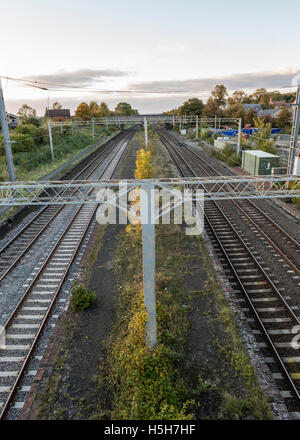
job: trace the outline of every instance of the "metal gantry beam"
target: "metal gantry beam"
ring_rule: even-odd
[[[205,187],[205,200],[251,199],[280,198],[300,197],[300,176],[290,175],[270,176],[214,176],[210,177],[151,179],[150,180],[156,188],[164,186],[168,187],[185,186],[194,189],[201,187]],[[0,183],[0,205],[11,206],[29,205],[66,204],[70,205],[75,204],[97,203],[94,193],[88,193],[92,189],[97,191],[105,187],[112,187],[116,188],[120,185],[127,185],[133,188],[140,186],[145,180],[128,179],[130,180],[113,180],[85,181],[73,180],[69,181],[15,182]]]
[[[185,194],[189,190],[190,200],[197,203],[202,200],[254,199],[292,197],[300,197],[300,177],[290,176],[266,176],[262,177],[244,176],[212,176],[214,177],[177,178],[132,180],[106,179],[95,181],[77,181],[31,182],[5,183],[0,185],[0,204],[13,206],[20,205],[41,205],[50,204],[63,205],[90,203],[99,204],[99,210],[106,204],[120,208],[121,213],[127,211],[128,201],[124,199],[124,195],[139,187],[140,191],[140,221],[142,228],[144,302],[148,317],[146,325],[146,344],[149,349],[155,348],[157,341],[156,302],[155,283],[156,276],[155,267],[155,226],[157,217],[163,217],[168,212],[184,202],[184,198],[176,199],[176,195],[171,204],[162,205],[159,213],[156,210],[154,189],[162,189],[174,195],[179,188],[184,189]],[[109,194],[103,197],[103,191],[114,190]],[[196,219],[200,215],[196,210]],[[197,189],[201,188],[201,196]],[[118,189],[118,195],[113,191]]]
[[[182,116],[173,114],[167,115],[131,115],[127,116],[123,115],[95,118],[94,119],[95,125],[111,124],[128,123],[139,123],[143,124],[146,117],[147,121],[152,123],[167,122],[173,125],[179,125],[180,121],[186,123],[196,123],[198,118],[199,124],[209,124],[214,126],[216,120],[221,124],[231,124],[233,123],[238,124],[240,118],[201,118],[197,115],[186,115]],[[75,118],[71,120],[76,124],[84,126],[92,124],[92,120],[85,121]],[[59,122],[51,122],[55,125],[59,125]],[[67,125],[72,122],[68,121],[64,124]]]

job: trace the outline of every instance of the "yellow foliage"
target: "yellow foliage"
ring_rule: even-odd
[[[154,174],[153,173],[153,169],[151,163],[151,151],[145,151],[143,148],[139,150],[138,149],[137,154],[135,177],[137,179],[149,179],[153,178]]]

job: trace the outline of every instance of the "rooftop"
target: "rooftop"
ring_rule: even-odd
[[[250,110],[252,109],[256,111],[257,112],[261,110],[262,108],[260,104],[252,103],[244,103],[243,106],[246,110]]]
[[[246,154],[247,153],[257,157],[278,157],[277,155],[271,154],[267,152],[260,150],[244,150]]]
[[[70,117],[70,109],[47,109],[46,114],[46,116],[50,117],[65,116]]]
[[[279,113],[278,109],[267,109],[260,111],[258,114],[258,116],[263,116],[267,115],[274,116]]]

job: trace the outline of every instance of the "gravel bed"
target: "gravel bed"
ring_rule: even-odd
[[[73,205],[65,207],[48,229],[32,247],[28,254],[22,260],[22,261],[1,284],[0,303],[0,325],[5,323],[10,314],[19,302],[23,295],[28,285],[49,254],[66,225],[72,217],[78,206],[79,205]],[[22,387],[29,387],[34,379],[34,373],[37,369],[41,358],[44,352],[55,325],[57,319],[68,304],[73,283],[78,273],[78,269],[83,253],[95,224],[95,219],[91,224],[80,248],[76,258],[71,267],[68,277],[64,283],[49,320],[41,337],[38,345],[35,351],[35,356],[31,361],[27,372],[22,383]],[[118,147],[118,151],[111,152],[94,173],[90,176],[89,180],[97,180],[105,169],[102,178],[109,178],[116,164],[125,150],[126,146],[126,142],[121,142]],[[9,419],[17,419],[22,408],[12,408],[9,413]],[[24,402],[26,396],[25,392],[20,391],[16,397],[15,402]],[[20,355],[20,350],[11,350],[11,356],[15,356]],[[113,156],[115,156],[110,165],[107,167]],[[25,224],[29,221],[27,217],[24,220]]]

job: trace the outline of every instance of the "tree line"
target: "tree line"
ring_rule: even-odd
[[[95,101],[91,101],[90,103],[83,102],[79,104],[75,110],[75,117],[85,120],[90,120],[91,118],[111,116],[112,115],[134,115],[139,114],[137,110],[132,108],[130,104],[126,102],[122,102],[118,103],[113,111],[109,109],[108,105],[104,101],[99,104]],[[23,123],[29,123],[38,126],[40,125],[37,118],[36,114],[36,110],[27,104],[23,104],[19,109],[17,113]],[[51,109],[62,109],[62,104],[58,102],[54,102]],[[46,108],[45,115],[46,117],[46,112],[49,108]]]
[[[117,104],[114,111],[111,111],[106,103],[102,101],[99,106],[95,100],[89,103],[83,102],[79,104],[75,111],[75,116],[81,119],[86,120],[90,120],[91,118],[104,117],[115,115],[134,115],[139,114],[137,110],[132,108],[130,104],[126,102],[121,102]]]
[[[288,104],[292,104],[295,99],[295,93],[282,93],[279,91],[268,92],[265,88],[259,88],[254,93],[247,95],[247,93],[241,90],[236,90],[230,97],[225,85],[216,85],[212,91],[205,105],[202,100],[198,98],[191,98],[178,107],[167,112],[166,114],[189,115],[198,115],[199,117],[210,118],[218,117],[229,118],[242,118],[243,125],[250,124],[252,127],[257,116],[255,109],[246,110],[243,104],[260,104],[262,109],[269,109],[274,108],[273,101],[282,101]],[[291,111],[289,107],[282,107],[276,120],[267,114],[262,117],[263,121],[269,123],[279,128],[286,128],[290,126],[291,122]]]
[[[236,90],[230,97],[225,85],[216,85],[205,103],[200,99],[195,97],[187,100],[181,106],[164,113],[166,114],[189,115],[196,115],[207,118],[221,117],[226,118],[242,118],[243,127],[248,124],[253,126],[254,121],[257,117],[257,112],[253,109],[247,110],[243,104],[260,104],[262,109],[267,109],[274,108],[273,101],[282,101],[288,104],[292,104],[295,99],[295,92],[283,93],[277,90],[269,92],[264,88],[257,89],[252,94],[248,94],[242,90]],[[126,102],[121,102],[117,104],[114,110],[111,110],[105,102],[98,104],[95,100],[89,103],[85,102],[81,102],[75,110],[75,117],[85,120],[100,117],[105,117],[113,115],[135,115],[139,112]],[[273,126],[284,129],[289,127],[291,123],[291,110],[289,106],[280,108],[278,116],[274,120],[269,114],[263,115],[262,120],[269,123]],[[18,110],[18,114],[24,123],[28,123],[39,126],[39,124],[35,109],[25,104]],[[59,102],[55,102],[52,107],[54,109],[59,109],[63,107]]]

